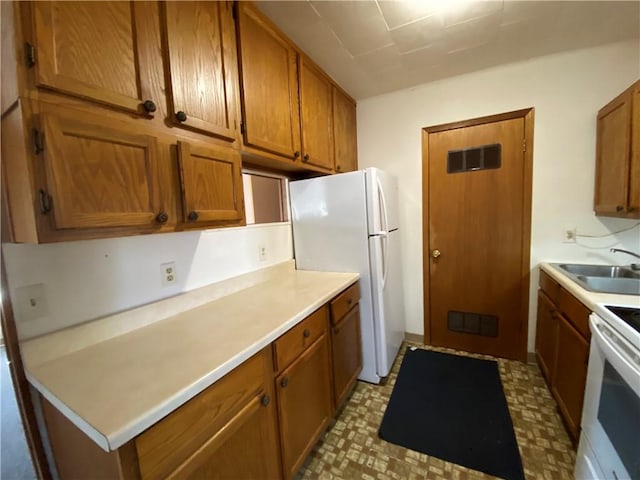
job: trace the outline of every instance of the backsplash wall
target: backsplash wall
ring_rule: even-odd
[[[21,244],[2,244],[3,251],[19,339],[26,339],[151,302],[292,259],[293,255],[291,225],[282,223],[192,232],[173,233],[39,245]],[[43,285],[47,315],[26,321],[16,296],[16,288],[38,284]],[[167,262],[175,262],[176,284],[162,286],[160,265]],[[259,249],[263,245],[266,249],[266,259],[260,260]]]

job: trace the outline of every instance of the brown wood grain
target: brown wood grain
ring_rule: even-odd
[[[627,209],[627,217],[634,218],[640,218],[640,81],[638,81],[631,87],[632,105],[631,136],[631,151],[629,176],[630,180],[629,185],[629,191]]]
[[[330,305],[331,321],[333,325],[341,321],[345,314],[358,303],[360,296],[360,291],[359,282],[356,282],[332,300],[331,299]]]
[[[332,105],[332,85],[330,80],[310,62],[305,61],[304,57],[299,57],[299,79],[300,115],[302,138],[302,161],[330,171],[334,170],[333,118]]]
[[[552,375],[555,369],[559,317],[555,306],[546,294],[542,290],[538,290],[538,300],[536,330],[535,351],[540,369],[548,384],[552,382]]]
[[[202,445],[252,398],[258,394],[267,380],[264,376],[264,364],[269,360],[262,351],[248,360],[198,395],[137,437],[135,441],[142,476],[146,479],[164,478],[197,451]]]
[[[571,323],[584,338],[589,341],[591,337],[591,332],[589,326],[589,317],[591,310],[583,304],[575,297],[566,290],[561,287],[559,296],[558,309]]]
[[[292,328],[273,343],[274,347],[274,354],[276,370],[280,371],[287,367],[291,362],[297,358],[319,338],[326,333],[328,322],[328,310],[326,305],[311,314],[304,320]]]
[[[332,366],[334,386],[334,406],[336,409],[346,400],[347,396],[354,385],[362,368],[362,359],[360,325],[360,317],[359,306],[356,304],[345,316],[341,317],[339,322],[331,328],[332,356]]]
[[[0,74],[0,109],[3,116],[18,99],[19,92],[17,68],[16,43],[15,41],[16,33],[16,26],[14,20],[14,2],[5,1],[0,3],[0,58],[1,65]]]
[[[347,172],[357,170],[357,137],[356,114],[356,104],[347,96],[334,86],[333,91],[333,126],[334,148],[334,159],[336,172]]]
[[[552,384],[551,388],[553,395],[557,402],[570,435],[574,442],[578,441],[586,380],[589,344],[583,337],[569,322],[564,316],[560,314],[559,318],[555,368],[552,374]]]
[[[293,478],[316,442],[331,420],[332,408],[330,362],[327,335],[323,335],[276,378],[276,386],[278,405],[284,478],[288,480]],[[287,382],[283,383],[284,378]]]
[[[284,37],[248,2],[239,2],[237,6],[238,10],[238,33],[242,106],[244,126],[244,144],[292,159],[296,158],[294,152],[300,153],[300,119],[298,98],[297,59],[296,52]]]
[[[174,112],[181,111],[186,112],[187,120],[183,122],[175,121],[177,125],[190,127],[232,141],[236,141],[238,128],[235,96],[236,86],[235,47],[235,38],[231,2],[175,2],[165,2],[163,19],[165,23],[166,38],[165,47],[169,69],[170,86],[169,93],[170,117],[175,119]]]
[[[628,201],[629,187],[629,170],[631,135],[630,127],[631,123],[631,92],[627,90],[599,111],[597,118],[596,153],[594,208],[596,215],[619,216],[624,216]]]
[[[528,243],[523,237],[525,223],[530,223],[525,202],[525,171],[532,166],[526,162],[523,150],[525,135],[525,121],[524,117],[430,133],[428,137],[428,206],[429,238],[425,256],[430,255],[432,250],[439,249],[442,253],[441,257],[429,260],[430,316],[431,340],[433,344],[522,360],[525,354],[527,317],[523,305],[526,301],[523,284],[528,278],[528,262],[525,271],[524,248]],[[502,166],[498,169],[452,174],[446,174],[447,151],[451,150],[494,143],[502,144]],[[497,338],[450,331],[447,326],[447,312],[451,310],[496,315],[499,319]]]
[[[191,225],[202,225],[210,222],[233,221],[244,224],[244,204],[240,154],[233,149],[210,146],[197,145],[186,142],[178,141],[178,148],[183,205],[183,221]],[[189,216],[192,212],[196,212],[198,216],[196,220],[190,220]]]
[[[37,85],[101,102],[133,112],[142,112],[140,105],[144,100],[143,83],[146,88],[146,80],[138,62],[139,54],[136,46],[145,39],[136,36],[136,2],[36,2],[33,9],[35,38],[37,54],[36,69]]]
[[[551,276],[544,271],[540,270],[539,284],[541,289],[544,291],[547,296],[554,304],[558,305],[560,300],[560,287],[559,283],[554,280]]]

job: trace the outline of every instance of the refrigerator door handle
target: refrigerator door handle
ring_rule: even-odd
[[[381,206],[381,225],[384,231],[388,231],[388,217],[386,201],[384,191],[381,183],[379,178],[377,178],[377,183],[378,195],[380,200]]]
[[[382,283],[382,290],[384,290],[386,283],[388,271],[389,251],[388,241],[389,241],[388,235],[381,236],[382,260],[383,264],[382,265],[383,270]]]

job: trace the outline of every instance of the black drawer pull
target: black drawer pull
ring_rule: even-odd
[[[289,378],[286,377],[282,378],[280,384],[282,388],[286,388],[288,384],[288,379]]]
[[[309,337],[311,332],[310,331],[309,329],[305,329],[303,332],[303,334],[304,338],[308,338]]]
[[[264,395],[261,400],[261,404],[264,406],[267,406],[270,402],[270,397],[268,395]]]

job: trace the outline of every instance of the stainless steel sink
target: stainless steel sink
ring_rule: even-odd
[[[589,277],[621,278],[635,278],[640,279],[640,272],[635,272],[627,267],[620,266],[598,265],[566,264],[558,264],[559,267],[569,273]]]
[[[569,264],[563,263],[561,264],[551,264],[556,268],[582,287],[590,291],[604,293],[609,293],[635,295],[640,295],[640,272],[635,271],[630,268],[621,266],[599,265]]]

